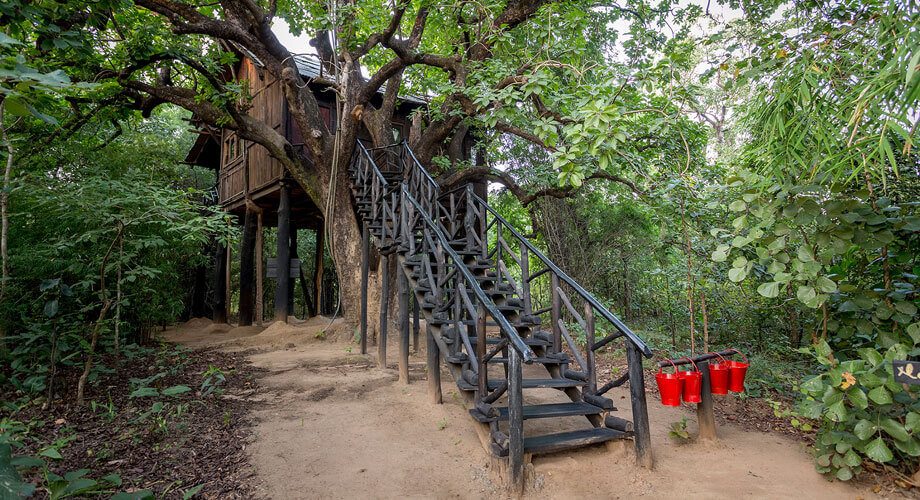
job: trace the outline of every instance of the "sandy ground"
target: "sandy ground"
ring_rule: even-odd
[[[262,389],[250,397],[257,423],[249,450],[260,494],[273,499],[330,498],[489,498],[506,496],[490,475],[490,459],[482,447],[450,374],[442,372],[443,405],[428,404],[426,392],[424,352],[412,354],[409,385],[399,384],[396,369],[396,334],[388,346],[391,362],[387,369],[378,369],[372,355],[362,356],[352,339],[354,332],[344,330],[338,322],[317,339],[329,321],[318,318],[293,325],[275,324],[264,330],[257,327],[235,328],[198,319],[165,332],[165,339],[195,347],[218,345],[229,350],[257,349],[250,357],[254,365],[268,370],[260,382]],[[692,408],[666,408],[650,398],[650,415],[655,466],[652,471],[635,467],[631,440],[534,458],[525,498],[699,498],[714,499],[765,498],[852,499],[877,497],[869,490],[838,482],[830,483],[814,471],[811,456],[799,444],[778,435],[746,431],[729,425],[719,427],[719,442],[677,445],[667,434],[671,423],[696,416]],[[549,389],[525,392],[525,403],[569,401],[562,393]],[[529,434],[562,430],[574,422],[530,421],[525,424]],[[609,393],[625,418],[630,418],[628,390],[620,387]]]

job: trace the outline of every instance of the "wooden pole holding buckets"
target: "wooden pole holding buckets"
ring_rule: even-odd
[[[658,363],[659,371],[655,376],[661,396],[663,405],[679,407],[681,402],[697,403],[697,413],[701,439],[717,439],[714,416],[712,394],[726,395],[729,391],[744,392],[744,381],[749,364],[747,358],[734,348],[723,351],[708,353],[692,357],[685,357],[675,360],[665,360]],[[744,358],[744,362],[724,359],[736,354]],[[678,371],[678,365],[692,365],[693,369]],[[662,370],[669,366],[674,368],[674,373],[667,373]],[[714,363],[709,362],[718,358]]]

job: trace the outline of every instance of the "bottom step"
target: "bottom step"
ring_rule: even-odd
[[[624,439],[632,436],[632,434],[602,427],[574,431],[524,438],[524,454],[545,454],[563,451],[614,440]],[[503,451],[503,456],[507,456],[507,451]]]

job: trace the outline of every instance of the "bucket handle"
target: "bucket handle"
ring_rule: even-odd
[[[710,352],[705,354],[714,354],[719,357],[720,361],[720,364],[722,364],[726,361],[725,360],[722,355],[717,352]]]
[[[733,352],[737,353],[743,357],[745,361],[745,364],[749,364],[749,362],[745,355],[736,349],[732,348],[731,347],[730,351],[735,351]]]
[[[673,365],[675,372],[676,375],[677,371],[677,367],[676,366],[671,359],[667,359],[664,361],[667,361]],[[659,367],[659,374],[661,374],[663,369],[663,367]]]
[[[700,371],[698,367],[692,359],[688,357],[682,357],[678,359],[686,359],[690,361],[693,365],[697,372],[699,373]],[[676,370],[676,367],[675,368]]]

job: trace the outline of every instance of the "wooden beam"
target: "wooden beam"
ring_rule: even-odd
[[[431,326],[426,325],[427,370],[428,390],[429,402],[436,404],[442,404],[442,396],[440,376],[440,363],[439,348],[434,336],[435,334]]]
[[[253,324],[254,312],[254,263],[256,240],[257,222],[258,214],[247,208],[244,220],[244,226],[241,243],[240,262],[239,326],[249,326]]]
[[[299,259],[297,247],[298,247],[297,238],[298,232],[297,228],[292,225],[290,232],[290,237],[289,250],[291,259]],[[293,281],[288,288],[288,311],[290,316],[296,316],[294,306],[295,284]]]
[[[627,341],[626,345],[631,403],[635,433],[634,440],[637,463],[641,466],[651,469],[654,463],[652,454],[650,434],[642,361],[642,354],[638,347],[631,341]]]
[[[279,200],[278,213],[277,244],[277,272],[274,303],[274,320],[286,322],[289,316],[288,305],[288,298],[290,282],[290,188],[286,183],[282,183]]]
[[[410,335],[409,312],[409,291],[408,280],[405,270],[401,264],[397,264],[397,280],[398,284],[397,289],[398,300],[400,333],[399,358],[399,378],[401,383],[405,384],[409,384],[409,353]]]
[[[215,252],[213,257],[214,267],[214,292],[213,321],[216,323],[227,323],[226,280],[226,270],[228,247],[219,243],[215,245]]]
[[[389,289],[389,278],[388,274],[389,255],[383,254],[380,260],[380,273],[382,284],[381,283],[380,314],[379,331],[377,340],[378,348],[378,365],[381,369],[386,367],[387,327],[387,317]]]

